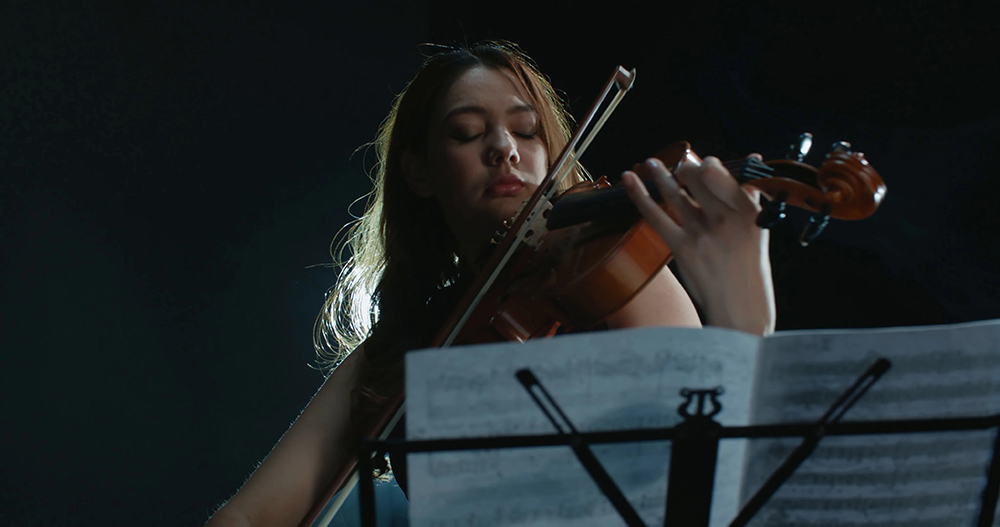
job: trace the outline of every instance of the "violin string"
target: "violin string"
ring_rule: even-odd
[[[726,161],[721,164],[738,180],[746,180],[765,179],[771,177],[774,171],[773,168],[754,158],[748,159],[739,159]]]
[[[745,177],[752,179],[766,179],[772,176],[771,174],[764,172],[752,169],[744,169],[742,175]]]

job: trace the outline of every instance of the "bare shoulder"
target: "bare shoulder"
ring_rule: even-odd
[[[349,429],[352,391],[360,382],[363,351],[360,347],[346,358],[326,380],[296,420],[241,489],[215,516],[208,526],[222,525],[224,517],[237,518],[249,525],[296,526],[323,492],[328,483],[352,450],[350,446]]]
[[[611,329],[620,328],[656,326],[671,326],[700,327],[701,323],[691,298],[668,267],[664,266],[632,299],[627,305],[608,318],[608,324]]]

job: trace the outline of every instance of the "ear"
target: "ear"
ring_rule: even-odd
[[[411,189],[416,195],[423,198],[427,198],[433,196],[433,189],[430,183],[423,161],[411,151],[407,150],[402,155],[401,162],[403,175]]]

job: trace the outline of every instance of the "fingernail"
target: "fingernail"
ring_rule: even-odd
[[[659,162],[656,158],[650,158],[646,160],[646,164],[651,167],[655,168],[658,166]]]

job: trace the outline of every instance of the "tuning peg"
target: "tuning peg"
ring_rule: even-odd
[[[800,243],[803,247],[807,246],[819,236],[828,224],[830,216],[821,212],[821,213],[811,216],[800,237]]]
[[[831,146],[831,151],[836,152],[841,152],[849,154],[852,153],[852,145],[848,142],[844,141],[840,141],[835,143]]]
[[[813,135],[807,132],[800,134],[797,143],[793,143],[790,147],[789,152],[785,158],[801,162],[810,150],[813,142]]]
[[[756,219],[757,226],[764,229],[770,229],[786,218],[785,207],[786,209],[785,196],[780,196],[773,200],[762,205],[762,209]]]

